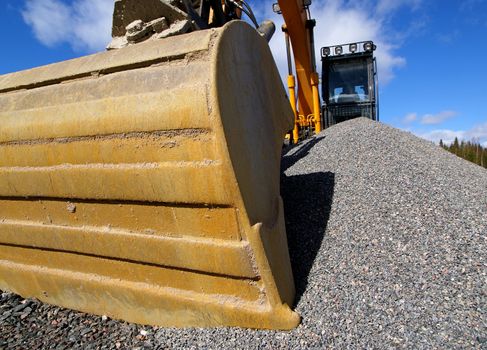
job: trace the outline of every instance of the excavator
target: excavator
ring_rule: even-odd
[[[292,329],[300,323],[300,316],[292,310],[295,291],[286,237],[283,206],[279,188],[281,149],[286,133],[293,144],[307,131],[320,132],[321,124],[318,78],[314,63],[313,25],[309,12],[310,0],[278,0],[273,9],[282,15],[289,59],[288,97],[268,45],[274,26],[269,22],[258,24],[250,6],[244,0],[115,0],[112,38],[106,52],[0,76],[0,289],[55,305],[137,323],[170,327],[212,327],[229,326],[262,329]],[[249,16],[251,24],[241,20],[242,15]],[[296,76],[291,63],[291,44]]]

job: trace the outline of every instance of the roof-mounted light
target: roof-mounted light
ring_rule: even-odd
[[[378,48],[376,46],[372,41],[364,41],[360,42],[355,42],[338,45],[334,45],[321,48],[321,54],[322,58],[330,58],[334,56],[339,56],[343,57],[351,55],[355,56],[358,55],[369,55]]]
[[[367,42],[365,42],[363,47],[365,52],[371,52],[375,50],[376,48],[376,46],[372,43],[374,42],[369,41]]]
[[[322,50],[322,56],[330,56],[331,52],[331,51],[330,47],[323,47]]]
[[[274,3],[272,6],[273,12],[278,14],[282,14],[282,12],[278,3]]]

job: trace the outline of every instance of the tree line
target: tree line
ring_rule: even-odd
[[[481,166],[487,169],[487,148],[481,146],[479,142],[473,141],[463,141],[463,139],[460,143],[457,137],[453,140],[455,141],[449,145],[444,144],[444,142],[440,139],[440,146],[446,150],[462,158],[472,162]]]

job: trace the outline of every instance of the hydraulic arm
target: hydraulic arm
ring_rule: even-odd
[[[299,138],[299,130],[308,127],[314,128],[315,132],[321,132],[320,102],[318,88],[319,82],[314,55],[314,46],[313,29],[315,25],[315,21],[310,18],[309,7],[310,1],[296,0],[292,1],[286,0],[279,0],[278,5],[277,12],[281,13],[285,22],[283,28],[286,38],[288,53],[288,66],[289,68],[288,85],[292,107],[295,112],[295,124],[293,132],[293,142],[296,143]],[[289,40],[291,42],[295,65],[298,87],[296,104],[295,80],[292,68]]]

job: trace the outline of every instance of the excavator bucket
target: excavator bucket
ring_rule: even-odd
[[[293,115],[267,43],[247,24],[236,20],[221,28],[195,32],[161,40],[149,40],[140,44],[12,74],[0,76],[0,288],[56,305],[142,324],[177,327],[231,326],[273,329],[291,329],[299,324],[299,317],[292,309],[294,290],[279,188],[279,172],[283,135],[293,127]]]

